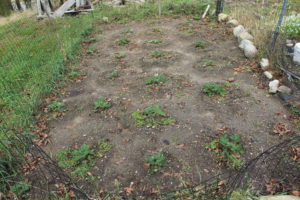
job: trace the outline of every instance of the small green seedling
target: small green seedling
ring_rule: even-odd
[[[145,83],[147,84],[145,85],[158,84],[163,84],[167,82],[167,77],[161,74],[154,74],[151,78],[147,79]]]
[[[241,158],[240,159],[241,154],[244,154],[244,150],[241,144],[241,136],[239,135],[231,135],[225,134],[218,138],[218,139],[214,140],[207,145],[206,148],[210,150],[215,152],[217,156],[217,161],[224,164],[231,169],[240,169],[242,166],[243,162]]]
[[[161,152],[155,154],[151,156],[150,155],[147,159],[147,162],[149,165],[148,173],[150,174],[154,174],[158,172],[161,167],[165,166],[166,162],[166,159],[163,153]]]
[[[119,53],[114,57],[117,59],[122,59],[126,57],[126,54],[124,53]]]
[[[290,112],[294,115],[300,115],[300,111],[299,110],[295,105],[291,105],[289,108]]]
[[[99,139],[98,142],[98,148],[97,155],[99,158],[103,158],[106,153],[108,152],[112,149],[113,145],[107,141],[103,139]]]
[[[19,198],[23,199],[24,197],[24,199],[29,195],[26,195],[26,191],[27,193],[30,189],[32,185],[31,183],[21,182],[19,182],[14,185],[10,187],[11,191]]]
[[[130,43],[130,40],[128,38],[124,37],[122,37],[119,41],[119,45],[122,46],[126,45]]]
[[[229,92],[220,84],[215,84],[205,83],[203,88],[202,91],[205,94],[209,96],[224,96]]]
[[[149,40],[148,43],[157,44],[163,43],[162,42],[162,40],[160,39],[151,39],[153,40]]]
[[[48,109],[53,112],[64,112],[65,110],[64,108],[65,104],[61,102],[54,101],[53,103],[52,101],[52,103],[48,105]]]
[[[106,74],[106,78],[114,80],[115,79],[118,77],[119,77],[119,75],[117,71],[114,71],[112,72],[107,75]]]
[[[161,33],[162,31],[163,30],[159,27],[155,27],[151,30],[156,33]]]
[[[138,111],[133,112],[131,116],[134,120],[137,127],[143,126],[150,127],[154,128],[161,125],[167,125],[171,124],[175,122],[175,119],[169,118],[165,112],[157,105],[153,105],[141,111],[138,110]]]
[[[150,55],[152,58],[159,58],[163,56],[163,53],[159,50],[155,50],[151,52]]]
[[[99,98],[95,103],[95,110],[97,111],[101,110],[99,111],[102,111],[111,107],[112,107],[112,105],[109,101],[104,98]]]
[[[92,54],[95,50],[95,49],[94,45],[90,45],[86,51],[87,54]]]
[[[204,67],[212,68],[216,65],[216,61],[207,59],[204,59]]]
[[[96,42],[96,38],[89,38],[84,41],[87,43],[89,43]]]
[[[197,48],[199,48],[203,49],[207,47],[207,46],[206,42],[202,41],[197,41],[195,44],[196,49]]]

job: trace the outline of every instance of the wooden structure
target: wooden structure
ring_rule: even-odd
[[[51,0],[37,0],[37,6],[38,18],[53,17],[53,18],[57,17],[61,17],[65,14],[70,13],[75,13],[92,11],[94,8],[92,3],[91,0],[68,0],[63,3],[59,8],[54,11],[53,9],[53,5],[51,2]]]

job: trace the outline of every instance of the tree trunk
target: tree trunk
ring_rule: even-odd
[[[0,0],[0,16],[8,16],[11,12],[11,4],[10,0]]]
[[[31,4],[31,0],[24,0],[25,2],[25,4],[27,9],[32,7]]]
[[[16,0],[15,3],[16,1],[16,5],[18,9],[18,10],[22,10],[21,3],[20,5],[20,0]]]

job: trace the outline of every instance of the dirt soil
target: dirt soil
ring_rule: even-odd
[[[76,69],[87,76],[83,81],[70,84],[67,89],[68,95],[60,100],[66,104],[67,111],[61,119],[51,121],[50,132],[51,144],[45,147],[46,151],[54,155],[59,151],[70,146],[78,147],[82,144],[95,146],[100,138],[110,141],[114,146],[103,159],[97,159],[96,164],[90,171],[96,178],[94,185],[81,185],[84,189],[97,191],[101,188],[105,191],[113,191],[117,186],[121,188],[128,187],[133,183],[136,191],[150,191],[154,188],[164,193],[186,183],[196,184],[227,169],[218,165],[214,159],[214,153],[204,148],[208,143],[222,134],[222,130],[226,127],[228,133],[241,135],[245,152],[244,159],[249,160],[284,138],[273,133],[273,127],[276,122],[283,122],[292,130],[296,129],[286,118],[289,114],[277,97],[268,95],[267,90],[257,88],[258,75],[252,72],[253,63],[245,59],[228,27],[213,21],[202,22],[183,17],[175,19],[171,18],[151,19],[140,21],[135,21],[124,24],[108,24],[103,27],[103,34],[96,35],[95,50],[93,54],[87,54],[84,50]],[[154,104],[158,105],[177,121],[174,124],[155,128],[136,127],[131,116],[132,111],[140,110]],[[211,98],[201,92],[204,83],[226,82],[230,78],[234,78],[233,87],[224,98]],[[154,175],[148,174],[145,165],[147,157],[161,151],[167,156],[167,165]],[[156,73],[165,74],[168,78],[168,82],[162,86],[150,87],[145,85],[145,80]],[[100,97],[109,98],[114,105],[107,111],[94,113],[94,102]],[[195,42],[200,40],[204,41],[209,45],[203,49],[195,49]],[[128,37],[131,42],[123,47],[118,44],[119,39],[124,36]],[[150,55],[153,50],[159,50],[163,52],[163,57],[153,59]],[[106,77],[113,71],[117,71],[119,76],[113,80]],[[158,38],[162,40],[162,44],[151,44],[146,41]],[[116,59],[115,56],[121,52],[126,54],[125,59]]]

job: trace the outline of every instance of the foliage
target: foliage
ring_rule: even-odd
[[[226,89],[220,84],[215,84],[205,83],[203,88],[202,91],[205,94],[209,96],[216,96],[214,95],[222,96],[226,95],[228,93]]]
[[[85,42],[88,43],[96,42],[96,38],[92,37],[87,39],[86,38]]]
[[[106,78],[111,79],[113,80],[119,76],[118,72],[116,71],[114,71],[112,72],[107,75],[106,74]]]
[[[159,58],[163,56],[163,53],[159,50],[155,50],[151,52],[150,55],[151,57],[155,58]]]
[[[299,110],[295,105],[291,105],[289,108],[290,112],[295,115],[300,115],[300,111]]]
[[[197,41],[195,44],[196,49],[197,48],[199,48],[203,49],[207,47],[207,46],[206,42],[202,41]]]
[[[228,167],[231,169],[239,169],[242,165],[243,161],[240,158],[241,154],[243,154],[244,150],[241,144],[241,139],[240,135],[231,135],[225,134],[220,137],[216,140],[214,140],[207,145],[206,148],[213,151],[217,154],[217,160],[222,163],[223,163]]]
[[[153,128],[158,126],[161,125],[168,125],[173,123],[176,121],[173,119],[168,117],[166,113],[157,105],[153,105],[141,111],[137,111],[133,112],[131,116],[135,121],[135,125],[139,127],[140,126],[153,127]]]
[[[64,112],[65,110],[64,108],[65,104],[61,102],[54,101],[53,103],[52,101],[52,103],[48,105],[48,107],[50,111],[59,112]]]
[[[300,37],[300,15],[296,15],[294,16],[290,16],[286,17],[283,24],[282,29],[288,36],[293,38]]]
[[[118,53],[115,57],[115,58],[120,59],[122,59],[126,57],[126,54],[124,53]]]
[[[130,43],[130,40],[128,38],[124,37],[122,37],[121,39],[120,37],[119,44],[121,46],[123,46]]]
[[[106,141],[103,139],[99,139],[98,142],[98,147],[97,156],[101,158],[104,157],[105,153],[109,152],[113,146],[112,144],[107,141]]]
[[[150,155],[147,159],[147,163],[151,166],[149,166],[148,173],[153,174],[157,172],[158,172],[161,167],[165,166],[166,162],[166,159],[163,153],[161,152],[155,154],[151,156]]]
[[[160,39],[151,39],[153,40],[149,40],[148,42],[154,44],[158,44],[162,43],[162,40]]]
[[[88,49],[86,51],[87,54],[92,54],[95,50],[95,49],[94,45],[89,45]]]
[[[165,75],[159,74],[154,74],[151,78],[147,79],[145,83],[147,84],[145,85],[158,84],[165,84],[163,83],[167,82],[167,77]]]
[[[109,101],[104,98],[99,98],[95,103],[95,109],[98,110],[104,110],[109,108],[113,106],[112,105]]]
[[[232,193],[229,198],[228,200],[251,200],[258,199],[248,190],[240,190],[236,191],[232,192]]]
[[[212,68],[213,67],[216,65],[216,61],[207,59],[204,59],[204,67]]]
[[[31,187],[31,183],[19,182],[14,185],[10,187],[11,191],[18,197],[20,198],[24,198],[26,196],[25,193],[29,191]]]
[[[84,144],[77,150],[73,149],[75,148],[70,147],[63,150],[57,153],[56,158],[58,162],[58,166],[72,171],[71,173],[73,176],[77,176],[84,177],[86,176],[89,169],[95,164],[94,159],[94,152],[88,145]]]

